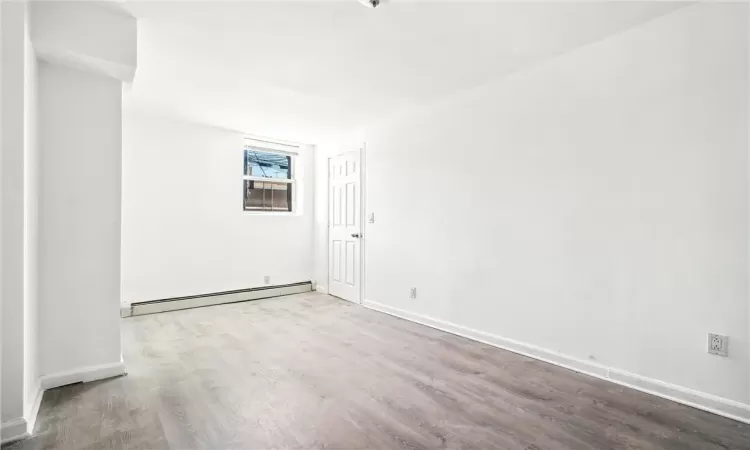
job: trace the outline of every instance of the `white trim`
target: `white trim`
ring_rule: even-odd
[[[292,211],[293,212],[285,211],[264,211],[248,210],[244,210],[241,212],[245,215],[269,216],[288,216],[286,217],[302,216],[302,214],[298,212]]]
[[[39,411],[43,397],[44,391],[41,387],[41,383],[37,382],[35,396],[28,413],[26,418],[27,426],[27,430],[31,436],[33,435],[38,416]]]
[[[291,184],[295,183],[296,179],[292,178],[293,179],[273,178],[254,176],[250,176],[244,175],[242,179],[249,181],[254,181],[275,183],[282,183]]]
[[[9,443],[28,438],[30,434],[27,430],[27,423],[26,418],[20,417],[2,423],[1,429],[2,439],[0,445],[5,445]]]
[[[268,150],[269,152],[292,156],[296,156],[299,154],[294,150],[298,150],[304,144],[293,144],[273,139],[255,138],[245,135],[244,138],[245,143],[244,148],[254,148]]]
[[[269,153],[278,155],[296,157],[300,155],[296,152],[288,151],[274,148],[269,146],[251,145],[244,145],[244,150],[255,150],[260,151],[264,153]]]
[[[93,366],[89,366],[42,376],[40,380],[41,388],[45,390],[80,382],[85,383],[124,375],[128,372],[122,359],[120,362]]]
[[[331,188],[330,184],[331,166],[331,160],[334,156],[329,155],[326,160],[326,217],[325,238],[326,266],[325,293],[329,294],[328,286],[331,284],[331,251],[330,234],[332,213],[331,212]]]
[[[516,341],[420,314],[411,312],[373,301],[365,300],[363,305],[368,308],[467,338],[588,375],[706,411],[744,423],[750,424],[750,405],[628,372],[623,370],[576,358],[529,344]]]
[[[364,304],[365,294],[366,275],[365,266],[366,239],[369,232],[368,227],[366,205],[366,144],[364,141],[360,148],[360,211],[361,234],[360,241],[360,300],[360,304]]]
[[[4,422],[0,428],[2,437],[1,445],[32,437],[37,420],[44,392],[49,389],[79,382],[89,382],[121,375],[127,373],[122,359],[119,363],[82,368],[41,377],[37,383],[35,395],[26,416],[17,418]]]
[[[1,430],[3,438],[0,444],[3,445],[30,437],[33,433],[44,391],[39,384],[37,384],[35,396],[28,413],[25,417],[21,417],[2,423]]]
[[[120,318],[124,318],[132,316],[132,308],[130,304],[121,304],[120,311]]]

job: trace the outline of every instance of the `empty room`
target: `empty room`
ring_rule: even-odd
[[[289,449],[750,450],[750,2],[429,0],[186,1],[44,1],[0,0],[0,436],[3,450],[240,450]]]

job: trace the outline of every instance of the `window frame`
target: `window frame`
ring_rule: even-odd
[[[272,141],[264,141],[246,137],[244,141],[242,153],[243,159],[242,172],[242,212],[246,214],[257,215],[296,215],[298,211],[297,186],[297,159],[298,153],[290,150],[295,150],[299,147],[291,145]],[[259,210],[252,210],[246,209],[246,192],[245,181],[254,181],[268,183],[285,183],[291,191],[291,207],[289,211]],[[250,148],[260,152],[269,153],[289,157],[290,167],[289,169],[291,178],[276,178],[253,176],[246,175],[245,171],[246,157],[246,153]],[[281,148],[288,148],[288,150]]]

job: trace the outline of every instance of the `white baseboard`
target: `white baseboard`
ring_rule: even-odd
[[[750,405],[705,393],[593,362],[579,359],[542,348],[473,329],[369,300],[365,300],[363,305],[368,308],[424,325],[487,344],[575,371],[683,404],[741,422],[750,424]]]
[[[120,310],[120,314],[121,318],[124,318],[132,316],[132,306],[129,304],[121,304]]]
[[[20,417],[2,423],[1,431],[2,439],[0,445],[4,445],[13,442],[27,438],[30,436],[28,429],[26,418]]]
[[[37,383],[34,399],[31,404],[26,417],[20,417],[3,423],[1,428],[2,440],[1,445],[13,442],[30,437],[33,433],[42,399],[44,391],[41,389],[41,385]]]
[[[59,372],[41,377],[40,382],[42,389],[46,390],[70,384],[81,382],[90,382],[114,377],[126,374],[127,372],[124,362],[122,360],[116,363],[93,366],[84,367],[68,371]]]
[[[2,438],[1,445],[27,438],[31,436],[34,430],[43,396],[45,390],[80,382],[89,382],[127,374],[123,360],[117,363],[85,367],[69,371],[60,372],[40,377],[33,402],[29,407],[26,417],[19,417],[2,423],[1,430]]]
[[[41,386],[41,382],[37,382],[35,395],[26,417],[27,426],[27,430],[29,434],[33,434],[42,400],[43,398],[44,391]]]

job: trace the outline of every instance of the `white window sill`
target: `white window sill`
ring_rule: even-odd
[[[247,211],[243,210],[242,212],[247,215],[258,216],[300,216],[303,214],[296,212],[262,211]]]

